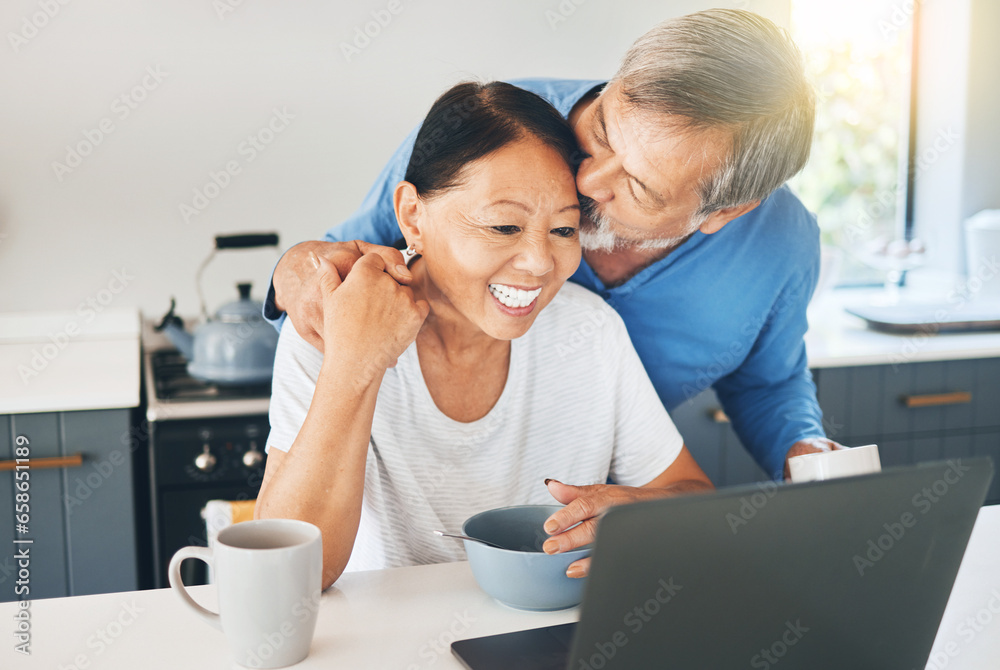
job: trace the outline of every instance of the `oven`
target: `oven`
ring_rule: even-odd
[[[270,394],[270,384],[235,387],[222,387],[201,382],[190,377],[186,371],[186,359],[147,323],[143,332],[146,410],[146,431],[148,465],[150,476],[149,499],[150,584],[154,589],[169,586],[167,571],[171,557],[181,547],[190,545],[207,546],[207,530],[202,511],[208,501],[218,499],[230,501],[256,499],[262,480],[266,458],[264,452],[269,426],[267,413]],[[182,576],[186,585],[203,584],[208,581],[204,562],[188,560],[182,566]]]

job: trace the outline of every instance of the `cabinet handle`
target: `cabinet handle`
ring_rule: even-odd
[[[966,404],[972,402],[972,394],[969,392],[952,392],[948,393],[917,395],[904,395],[901,399],[904,405],[909,408],[915,408]]]
[[[21,465],[28,465],[30,470],[77,467],[82,465],[83,457],[83,453],[77,453],[67,456],[24,459],[19,459],[22,461]],[[18,460],[9,460],[7,461],[0,461],[0,472],[5,471],[14,471],[18,464]]]
[[[712,421],[716,423],[730,423],[730,419],[721,408],[716,408],[709,411],[709,416]]]

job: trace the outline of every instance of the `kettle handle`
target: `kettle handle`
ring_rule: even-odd
[[[277,233],[245,233],[247,234],[224,235],[215,236],[215,245],[217,250],[274,246],[279,246],[279,237]]]
[[[214,257],[215,253],[220,250],[242,248],[248,248],[272,246],[277,247],[279,243],[279,237],[277,233],[251,233],[228,235],[220,235],[215,237],[215,247],[198,268],[195,281],[201,307],[201,314],[204,321],[208,321],[208,315],[201,284],[202,273]]]

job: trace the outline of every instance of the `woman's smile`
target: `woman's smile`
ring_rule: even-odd
[[[535,306],[538,297],[542,291],[542,287],[530,288],[498,283],[492,283],[487,287],[499,310],[503,313],[515,317],[524,316],[531,313]]]

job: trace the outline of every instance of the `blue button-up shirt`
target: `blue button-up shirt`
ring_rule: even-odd
[[[584,260],[571,280],[601,295],[623,318],[633,343],[665,407],[670,410],[713,386],[741,441],[765,471],[777,479],[782,476],[786,452],[797,440],[824,435],[815,387],[809,371],[803,337],[807,329],[806,308],[816,285],[819,267],[819,231],[815,218],[785,185],[756,207],[710,236],[699,231],[672,252],[619,286],[607,288]],[[323,238],[328,241],[360,240],[389,245],[401,238],[392,205],[393,188],[403,179],[416,136],[416,128],[394,153],[359,208],[347,221],[330,229]],[[533,79],[510,82],[541,95],[566,116],[579,100],[603,81]],[[272,284],[265,307],[264,314],[279,330],[284,318],[274,307]]]

